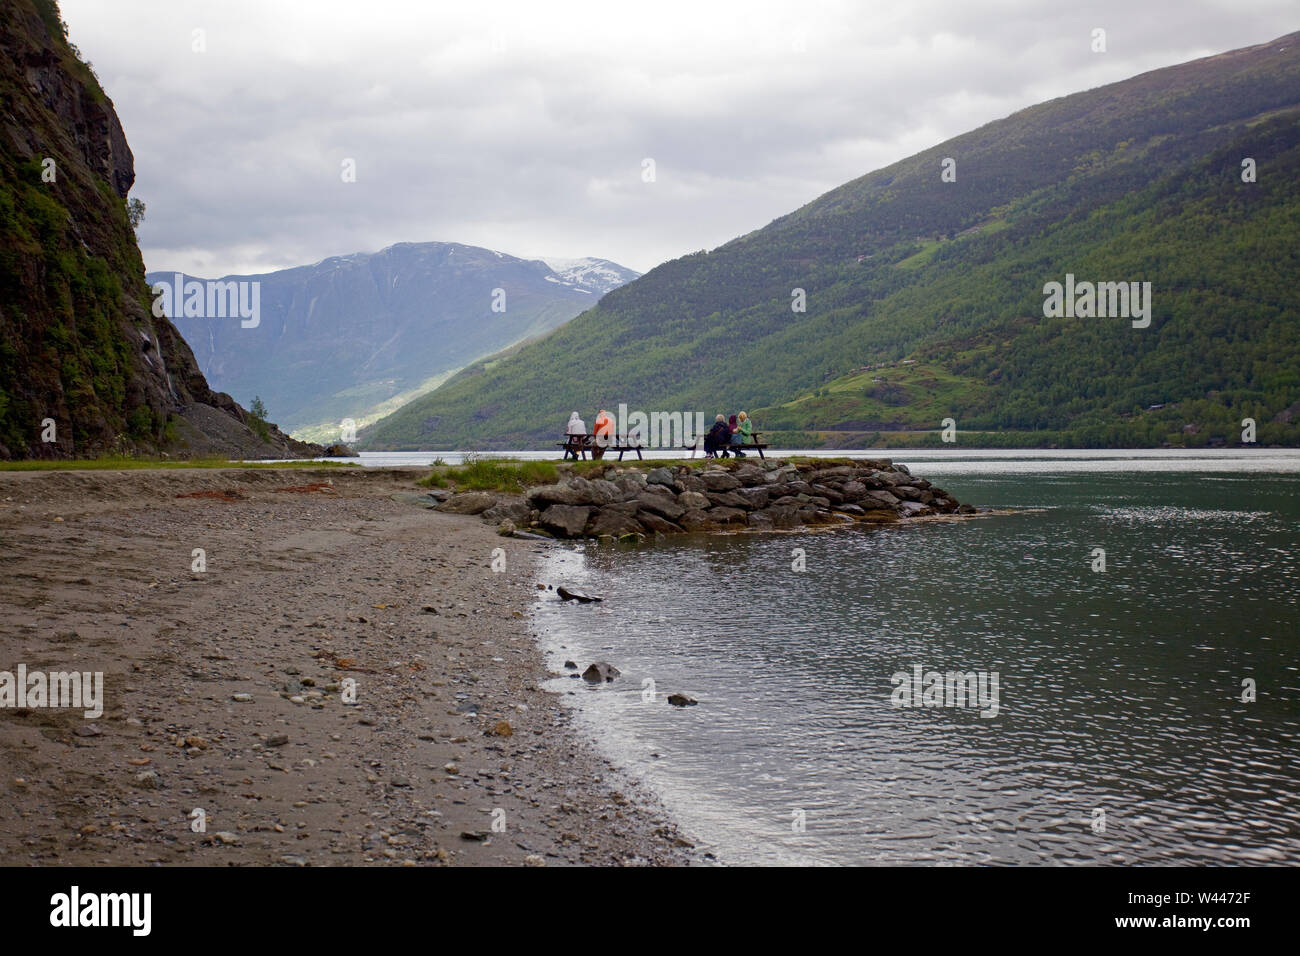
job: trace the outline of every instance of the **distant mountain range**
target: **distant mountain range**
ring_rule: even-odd
[[[769,439],[787,446],[860,447],[912,438],[937,444],[945,418],[954,420],[959,443],[1003,445],[1134,446],[1236,444],[1252,418],[1259,443],[1300,444],[1300,43],[1299,32],[1271,42],[1174,66],[1028,108],[841,186],[785,217],[717,248],[663,264],[540,341],[470,366],[435,390],[362,433],[361,448],[520,448],[553,442],[569,411],[627,406],[646,411],[750,412]],[[1074,278],[1087,283],[1151,282],[1150,319],[1045,308],[1048,283],[1071,286]]]
[[[173,307],[174,321],[210,382],[246,403],[259,396],[273,419],[299,436],[322,441],[338,441],[340,423],[349,417],[361,426],[431,388],[465,364],[558,327],[640,273],[597,258],[528,260],[457,242],[400,243],[376,252],[332,257],[315,264],[256,275],[226,276],[216,282],[258,282],[260,313],[256,324],[225,317],[185,316],[182,308]],[[175,272],[149,272],[148,282],[176,285]],[[181,274],[182,283],[198,277]]]

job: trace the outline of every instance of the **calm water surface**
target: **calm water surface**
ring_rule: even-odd
[[[727,863],[1130,864],[1300,861],[1300,652],[1299,574],[1300,456],[1284,452],[1212,454],[1072,453],[1067,455],[897,456],[965,501],[1019,511],[975,520],[817,533],[697,537],[635,548],[569,546],[550,557],[542,580],[580,586],[606,597],[602,604],[579,606],[541,599],[534,617],[550,662],[608,660],[623,671],[617,682],[599,687],[563,678],[553,680],[601,748],[657,791],[676,819]],[[891,675],[919,664],[927,669],[998,672],[999,714],[986,719],[973,709],[893,707]],[[701,701],[686,710],[666,705],[673,691]],[[806,572],[792,571],[792,549],[805,550]],[[1241,701],[1245,678],[1256,681],[1258,700]],[[1106,550],[1106,571],[1092,571],[1094,548]]]

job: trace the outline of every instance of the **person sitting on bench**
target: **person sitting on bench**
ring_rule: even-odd
[[[585,423],[579,418],[578,413],[574,411],[567,422],[565,432],[565,442],[563,446],[563,457],[577,459],[584,457],[587,450],[587,436]]]
[[[727,443],[730,450],[737,458],[741,457],[745,457],[742,451],[738,447],[742,441],[739,431],[737,416],[733,414],[728,418],[728,427],[729,433]]]
[[[752,424],[745,411],[740,411],[736,417],[737,422],[732,429],[731,441],[736,457],[747,457],[740,447],[752,443]]]
[[[729,444],[731,432],[723,415],[719,413],[715,419],[715,423],[704,438],[705,457],[727,457],[727,448]]]
[[[614,432],[615,424],[613,418],[608,411],[601,409],[595,419],[593,433],[594,444],[591,450],[592,458],[597,459],[602,458],[606,448],[614,443]]]

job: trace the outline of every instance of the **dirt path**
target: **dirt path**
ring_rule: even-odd
[[[0,864],[434,864],[685,863],[692,857],[658,810],[576,739],[555,697],[537,688],[546,675],[528,631],[527,608],[535,597],[534,542],[502,539],[477,520],[422,510],[389,497],[410,490],[420,472],[301,469],[0,473],[0,670],[104,672],[104,715],[93,721],[76,709],[0,708]],[[492,549],[505,548],[506,571],[491,571]],[[206,571],[194,571],[194,549],[203,549]],[[347,680],[355,681],[356,703],[344,703]],[[206,832],[194,832],[196,808],[206,816]]]

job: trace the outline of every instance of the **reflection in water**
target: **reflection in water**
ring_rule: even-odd
[[[729,862],[941,863],[1223,863],[1291,860],[1300,855],[1295,743],[1300,732],[1296,520],[1300,515],[1300,480],[1291,474],[1236,477],[1112,472],[1082,475],[949,475],[942,484],[965,502],[1046,510],[953,523],[814,534],[700,537],[631,549],[559,548],[544,580],[582,585],[607,599],[581,608],[543,600],[536,613],[552,667],[607,658],[624,672],[617,682],[596,688],[559,677],[553,682],[616,761],[648,780],[682,824]],[[974,709],[891,707],[892,675],[914,667],[999,673],[999,714],[986,720]],[[699,699],[699,706],[680,710],[664,702],[676,690]],[[805,549],[806,573],[791,571],[793,548]],[[1241,702],[1245,678],[1256,681],[1258,701]],[[1091,570],[1097,547],[1105,550],[1106,572]]]

